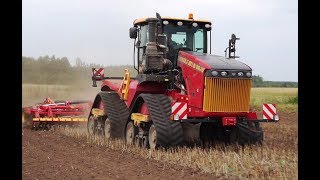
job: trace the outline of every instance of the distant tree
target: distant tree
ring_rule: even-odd
[[[50,59],[52,61],[56,60],[55,55],[52,55]]]
[[[85,62],[83,62],[78,56],[76,59],[76,67],[85,67],[86,66]]]
[[[255,87],[262,87],[263,85],[263,78],[259,75],[253,75],[252,78],[252,86]]]

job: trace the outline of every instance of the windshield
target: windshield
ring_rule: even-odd
[[[205,53],[207,52],[206,43],[206,39],[207,31],[199,27],[187,26],[179,26],[170,24],[165,26],[164,25],[164,30],[167,35],[168,45],[169,49],[172,48],[175,50],[181,48],[192,51]]]

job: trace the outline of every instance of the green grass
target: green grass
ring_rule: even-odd
[[[272,103],[276,104],[277,108],[279,111],[290,112],[296,112],[298,109],[298,88],[252,88],[251,93],[251,99],[250,103],[252,108],[256,110],[261,110],[262,108],[262,104],[265,103]]]

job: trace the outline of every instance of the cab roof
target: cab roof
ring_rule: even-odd
[[[161,17],[162,20],[175,21],[188,21],[193,22],[206,23],[211,24],[211,22],[207,20],[193,19],[182,18],[168,17]],[[135,20],[134,19],[133,25],[137,25],[139,24],[146,23],[146,19],[151,18],[155,18],[153,17],[146,17],[142,18],[139,18]]]

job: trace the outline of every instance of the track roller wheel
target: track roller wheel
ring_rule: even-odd
[[[149,141],[147,136],[143,136],[142,139],[142,143],[141,143],[143,148],[147,148],[146,149],[150,147],[149,145]]]
[[[100,136],[104,136],[105,134],[105,124],[106,120],[103,120],[102,117],[99,117],[95,122],[96,124],[95,129],[95,133],[93,134]]]
[[[126,144],[134,144],[136,135],[138,134],[138,129],[134,126],[132,121],[129,121],[126,126]]]
[[[160,146],[159,145],[157,142],[157,134],[156,129],[154,125],[155,124],[152,124],[149,130],[148,139],[150,148],[153,149],[155,149]]]
[[[93,115],[90,115],[89,119],[88,117],[87,126],[87,130],[89,135],[94,135],[95,134],[95,130],[96,126],[95,128],[96,125]]]
[[[135,138],[135,143],[134,144],[139,147],[143,146],[142,145],[142,139],[138,136],[140,135],[136,135]]]
[[[109,118],[107,118],[104,123],[104,132],[103,132],[106,139],[110,139],[111,135],[111,127]]]

